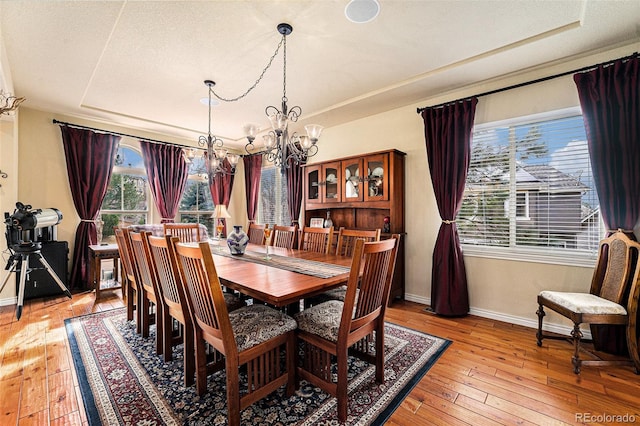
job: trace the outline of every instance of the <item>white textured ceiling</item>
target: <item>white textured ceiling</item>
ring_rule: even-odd
[[[304,112],[299,124],[314,122],[330,126],[419,101],[457,88],[528,68],[609,47],[639,41],[640,0],[555,1],[525,0],[502,1],[466,0],[449,1],[379,0],[382,9],[374,22],[355,25],[343,16],[347,0],[261,0],[257,1],[0,1],[0,32],[5,53],[0,69],[0,85],[12,84],[14,93],[28,100],[22,105],[195,140],[207,130],[207,107],[198,101],[207,95],[204,79],[215,80],[217,93],[225,97],[237,97],[255,82],[282,38],[275,27],[282,21],[293,25],[293,33],[287,37],[287,94],[290,106],[299,105]],[[213,109],[213,132],[228,144],[243,145],[242,125],[255,121],[265,129],[268,125],[264,110],[267,105],[279,106],[282,95],[282,53],[254,91],[238,102],[220,104]]]

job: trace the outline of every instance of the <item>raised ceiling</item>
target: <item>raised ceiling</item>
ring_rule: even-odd
[[[303,111],[303,121],[331,126],[416,102],[459,88],[544,64],[639,41],[640,1],[542,1],[536,0],[502,1],[468,0],[448,1],[380,0],[381,12],[374,21],[364,24],[351,23],[343,13],[348,0],[263,0],[255,1],[0,1],[0,31],[3,50],[0,83],[27,99],[24,106],[195,140],[207,130],[207,107],[198,101],[207,95],[204,79],[215,80],[217,93],[225,97],[236,97],[254,83],[267,63],[281,38],[275,27],[282,21],[293,25],[293,33],[287,37],[287,94],[290,106],[299,105]],[[256,89],[239,102],[221,104],[213,108],[213,132],[231,145],[243,145],[242,125],[254,121],[266,128],[265,106],[280,104],[282,93],[282,55],[278,56]]]

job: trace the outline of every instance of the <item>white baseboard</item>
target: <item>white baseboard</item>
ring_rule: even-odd
[[[470,307],[470,314],[481,317],[517,325],[523,326],[537,330],[538,324],[537,319],[525,318],[483,309]],[[543,323],[543,330],[549,332],[569,336],[572,330],[572,327],[564,325],[546,322],[548,323]],[[426,305],[430,305],[430,298],[411,294],[405,294],[405,300]],[[589,329],[583,327],[582,330],[584,339],[591,339],[591,333]]]
[[[0,306],[16,305],[17,303],[17,296],[16,296],[8,298],[0,299]]]

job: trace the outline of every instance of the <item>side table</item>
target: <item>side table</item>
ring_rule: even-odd
[[[101,291],[120,289],[122,286],[121,281],[118,280],[118,264],[119,254],[117,244],[109,244],[105,245],[89,245],[89,281],[94,287],[96,294],[96,301],[100,298]],[[114,259],[114,273],[113,277],[114,281],[120,282],[120,285],[101,288],[101,261],[110,259]]]

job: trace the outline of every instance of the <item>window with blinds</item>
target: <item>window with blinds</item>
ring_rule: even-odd
[[[516,249],[556,256],[565,253],[593,256],[603,234],[598,200],[593,181],[583,120],[579,111],[571,110],[478,126],[473,131],[471,158],[462,206],[456,220],[461,242],[467,247],[477,246]]]
[[[288,207],[287,193],[286,176],[280,172],[279,168],[269,166],[262,168],[260,186],[260,192],[258,210],[258,223],[273,225],[273,224],[284,225],[291,225],[291,220]]]

